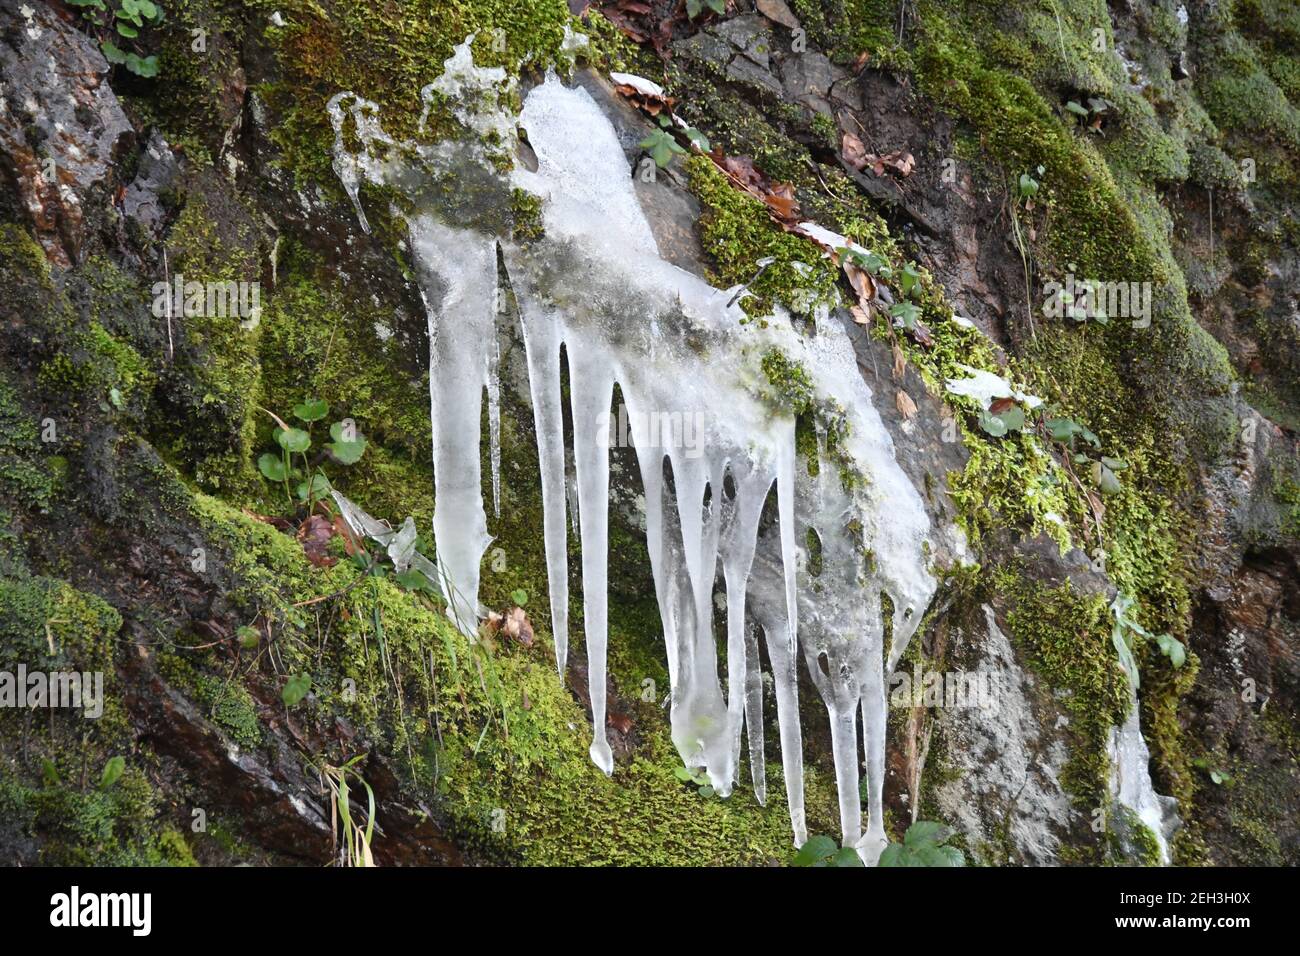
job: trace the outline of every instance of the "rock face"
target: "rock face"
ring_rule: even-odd
[[[451,628],[438,601],[384,564],[368,578],[356,544],[279,474],[273,415],[311,433],[310,467],[375,515],[431,531],[428,290],[420,290],[399,190],[361,189],[365,233],[333,169],[327,98],[348,88],[379,102],[396,141],[452,142],[453,113],[419,95],[464,36],[481,31],[475,53],[517,75],[525,98],[552,65],[589,93],[612,123],[661,258],[720,287],[747,284],[750,300],[792,309],[811,285],[859,301],[844,272],[791,226],[811,220],[884,257],[862,314],[836,309],[898,462],[935,529],[928,558],[941,584],[899,674],[987,675],[992,692],[982,707],[902,701],[889,708],[884,807],[891,840],[917,819],[948,823],[969,861],[1001,865],[1151,861],[1142,829],[1115,820],[1107,741],[1129,711],[1115,632],[1142,672],[1138,710],[1155,790],[1178,799],[1174,861],[1233,865],[1300,861],[1300,668],[1300,330],[1294,293],[1296,192],[1287,175],[1300,139],[1282,68],[1239,76],[1243,43],[1290,64],[1276,15],[1190,3],[1185,23],[1162,1],[1109,11],[1117,55],[1064,57],[1092,40],[1070,3],[1041,37],[1032,4],[918,15],[875,29],[852,4],[739,3],[691,22],[672,3],[598,4],[580,19],[556,1],[511,14],[500,49],[473,12],[415,24],[334,0],[273,18],[213,0],[144,32],[135,50],[159,53],[164,75],[151,81],[109,65],[75,7],[3,3],[0,20],[0,667],[104,669],[110,692],[103,722],[0,712],[0,852],[8,862],[324,863],[337,858],[329,774],[377,797],[377,863],[769,863],[789,857],[782,774],[768,746],[765,807],[742,787],[723,804],[680,776],[665,714],[669,683],[645,542],[645,494],[634,453],[611,450],[609,741],[619,768],[609,782],[587,760],[593,695],[579,642],[566,678],[554,671],[533,416],[516,294],[504,280],[499,298],[500,510],[489,513],[481,593],[494,618],[476,643]],[[993,433],[983,412],[944,388],[963,365],[1005,376],[1095,438]],[[1160,285],[1150,337],[1128,323],[1048,319],[1044,286],[1066,274]],[[810,832],[836,832],[838,817],[826,714],[811,666],[798,668]],[[204,283],[258,283],[261,319],[154,310],[153,285],[180,273]],[[676,120],[665,125],[605,79],[612,70],[663,78]],[[474,215],[485,206],[473,183],[401,183]],[[358,464],[321,450],[330,425],[352,421],[368,441]],[[496,229],[515,242],[539,228],[535,201],[521,191]],[[755,641],[767,741],[778,738],[770,655]],[[800,215],[783,218],[753,198],[788,180]],[[683,152],[656,166],[643,144],[668,128]],[[103,792],[94,785],[110,756],[127,757],[122,784]],[[1110,611],[1118,595],[1133,599],[1146,639]],[[1091,477],[1107,455],[1121,488],[1105,495]],[[329,403],[327,418],[292,417],[306,398]],[[564,27],[593,38],[574,64]],[[920,330],[889,314],[898,302],[917,306]],[[727,170],[692,152],[688,123]],[[910,153],[909,172],[860,162]],[[903,292],[903,265],[923,273],[917,292]],[[1244,89],[1266,106],[1240,117]],[[1178,667],[1159,637],[1187,652]],[[1260,178],[1240,181],[1246,155]]]
[[[5,203],[10,215],[29,222],[51,261],[64,267],[79,259],[88,231],[104,219],[115,199],[113,192],[118,183],[114,167],[129,151],[136,136],[108,82],[109,65],[91,40],[58,17],[50,7],[7,4],[0,12],[0,71],[5,83],[0,99],[0,174],[5,185]]]

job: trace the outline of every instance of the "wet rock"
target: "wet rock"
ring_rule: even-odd
[[[787,59],[782,68],[785,94],[788,98],[821,114],[833,117],[833,112],[829,98],[831,88],[840,77],[837,70],[823,53],[805,52]]]
[[[948,761],[958,773],[938,787],[934,795],[946,818],[961,830],[980,863],[1050,865],[1058,862],[1059,849],[1068,838],[1073,816],[1070,798],[1059,782],[1069,754],[1052,708],[1038,686],[1038,679],[1018,665],[1009,639],[999,627],[992,609],[985,605],[983,628],[958,629],[951,652],[970,671],[988,676],[990,693],[980,706],[940,709],[938,721]]]
[[[29,223],[52,262],[66,266],[78,260],[88,231],[111,207],[110,197],[118,181],[114,164],[129,149],[135,134],[106,80],[110,67],[90,38],[62,21],[48,5],[0,6],[0,75],[5,79],[0,94],[0,181],[6,186],[0,208]]]
[[[155,130],[151,134],[148,144],[142,154],[135,179],[127,188],[122,200],[123,211],[128,218],[135,221],[151,238],[158,238],[164,211],[159,194],[170,186],[178,175],[178,164],[164,138]]]

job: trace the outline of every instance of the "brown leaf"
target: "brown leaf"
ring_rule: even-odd
[[[870,321],[869,312],[861,306],[855,304],[850,306],[849,310],[854,322],[860,325],[869,325]]]
[[[909,330],[909,333],[916,342],[927,348],[933,347],[934,342],[933,338],[928,327],[918,319]]]
[[[990,403],[989,412],[993,415],[999,415],[1008,410],[1017,407],[1017,403],[1015,399],[1008,397],[1001,397],[994,400]]]
[[[876,297],[876,288],[874,280],[869,273],[846,260],[843,264],[843,268],[845,275],[858,297],[860,306],[866,307]]]
[[[896,393],[896,407],[905,420],[913,418],[917,413],[917,407],[914,401],[907,392],[900,389]]]
[[[301,544],[308,560],[314,565],[320,567],[330,567],[337,563],[337,559],[327,553],[328,545],[334,534],[334,527],[330,521],[318,515],[311,515],[300,527],[297,533],[297,539]]]
[[[901,348],[896,343],[892,347],[893,366],[892,371],[892,376],[895,381],[902,382],[906,367],[906,357]]]
[[[908,177],[915,167],[915,160],[910,152],[902,149],[883,155],[868,153],[859,139],[851,134],[845,133],[843,139],[842,150],[846,163],[859,171],[869,167],[876,176],[883,176],[887,170],[902,178]]]
[[[526,689],[521,691],[522,697],[521,706],[524,711],[530,711],[532,706]]]
[[[864,145],[857,136],[849,132],[845,132],[842,137],[842,144],[841,148],[843,157],[846,163],[860,172],[868,163],[869,155]]]
[[[525,611],[519,607],[514,607],[506,613],[501,625],[501,632],[526,647],[532,647],[534,636],[533,629]]]
[[[793,191],[793,186],[788,183],[777,183],[762,197],[772,213],[781,221],[792,224],[796,223],[799,218],[799,207]]]

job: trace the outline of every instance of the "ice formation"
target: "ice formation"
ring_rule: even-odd
[[[1156,793],[1149,771],[1150,751],[1141,731],[1136,688],[1131,690],[1129,715],[1122,726],[1112,729],[1108,749],[1111,772],[1110,787],[1112,799],[1128,809],[1151,831],[1157,844],[1161,866],[1171,863],[1169,840],[1182,824],[1177,815],[1177,802],[1175,798]]]
[[[671,679],[670,712],[673,741],[687,767],[704,767],[719,795],[731,793],[746,738],[757,798],[766,799],[759,639],[764,641],[773,668],[784,777],[795,843],[806,840],[796,671],[801,656],[830,714],[843,840],[873,863],[885,843],[881,806],[886,710],[885,680],[919,623],[936,587],[925,558],[930,525],[923,502],[897,461],[842,324],[826,313],[801,331],[780,311],[765,323],[746,322],[731,290],[720,290],[662,259],[637,199],[616,131],[589,94],[552,76],[527,94],[521,114],[509,122],[461,112],[483,109],[502,77],[473,66],[466,42],[448,62],[448,74],[429,91],[460,98],[452,110],[470,130],[524,128],[538,168],[497,174],[480,139],[426,146],[394,143],[379,126],[376,106],[348,93],[329,103],[336,132],[335,167],[365,226],[359,191],[363,181],[398,188],[412,200],[408,237],[428,309],[437,574],[454,620],[467,635],[477,633],[480,562],[490,542],[482,491],[480,417],[488,396],[494,500],[499,496],[497,329],[503,275],[519,308],[539,457],[546,561],[558,667],[567,663],[569,603],[566,525],[576,503],[593,736],[590,757],[607,774],[614,768],[605,728],[609,466],[608,417],[616,384],[627,407],[645,498],[646,534]],[[837,459],[825,453],[816,477],[795,454],[795,419],[772,402],[760,362],[772,348],[806,368],[821,401],[842,409],[848,428]],[[542,197],[544,237],[526,246],[504,238],[500,215],[514,187]],[[687,448],[671,434],[647,435],[652,415],[698,415],[705,425],[697,447]],[[725,593],[725,681],[720,675],[714,589],[719,576]],[[573,448],[566,451],[561,386],[561,349],[568,362]],[[860,746],[867,756],[868,822],[863,834],[859,790]],[[449,203],[447,190],[421,187],[422,180],[461,182],[460,201]],[[350,116],[360,153],[348,152],[343,131]],[[862,476],[847,490],[840,477],[843,466]],[[763,520],[765,503],[775,494],[777,521]]]

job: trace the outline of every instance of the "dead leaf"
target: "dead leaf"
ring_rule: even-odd
[[[857,136],[849,132],[844,132],[842,138],[841,150],[845,162],[855,169],[861,171],[867,164],[869,155],[865,146]]]
[[[1000,397],[991,402],[989,408],[989,413],[993,415],[999,415],[1013,408],[1017,407],[1017,403],[1015,399],[1008,397]]]
[[[876,297],[876,285],[870,274],[846,260],[843,264],[843,270],[848,280],[858,297],[860,306],[867,307]]]
[[[351,528],[341,514],[334,516],[332,523],[335,533],[343,539],[345,551],[350,557],[360,553],[363,549],[355,537]]]
[[[902,382],[906,367],[906,357],[901,348],[896,343],[892,347],[893,366],[892,371],[892,376],[895,381]]]
[[[902,149],[883,155],[868,153],[859,139],[851,133],[845,133],[842,142],[842,154],[846,163],[860,172],[869,167],[876,176],[883,176],[887,170],[900,178],[906,178],[915,169],[915,159],[909,151]]]
[[[923,346],[929,348],[933,346],[934,342],[931,332],[925,324],[918,320],[912,325],[908,331],[914,341]]]
[[[849,310],[854,322],[860,325],[868,325],[870,322],[869,312],[861,306],[855,304],[850,306]]]
[[[764,17],[793,31],[802,28],[800,23],[784,0],[756,0],[756,8]]]
[[[532,705],[526,689],[521,691],[522,695],[521,707],[525,711],[530,711]]]
[[[284,531],[292,531],[294,527],[293,523],[284,518],[280,517],[261,515],[246,508],[242,509],[244,514],[256,520],[273,526]]]
[[[900,389],[896,393],[896,407],[905,420],[913,418],[917,413],[917,407],[914,401],[907,392]]]
[[[514,607],[506,613],[500,627],[501,632],[526,647],[532,647],[534,636],[533,629],[525,611],[519,607]]]
[[[314,565],[320,567],[331,567],[337,563],[337,559],[327,553],[329,543],[335,533],[334,527],[330,521],[318,515],[311,515],[300,527],[297,533],[297,538],[301,545],[308,560]]]

